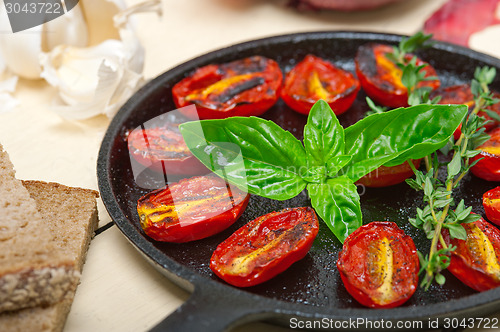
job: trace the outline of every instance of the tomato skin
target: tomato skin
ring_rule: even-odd
[[[282,74],[278,64],[273,60],[260,56],[254,56],[219,65],[213,64],[198,68],[194,73],[177,83],[172,89],[173,98],[177,107],[181,108],[192,104],[196,105],[197,113],[192,112],[193,109],[181,110],[182,114],[192,119],[221,119],[233,116],[257,116],[262,114],[275,104],[278,99],[278,95],[282,80]]]
[[[286,209],[261,216],[249,222],[238,230],[216,248],[210,260],[210,268],[216,275],[228,283],[238,287],[248,287],[262,283],[274,277],[284,271],[294,263],[304,257],[310,249],[319,229],[318,219],[313,209],[309,207],[299,207]]]
[[[388,59],[385,54],[394,52],[390,45],[370,43],[365,45],[360,46],[355,57],[356,73],[363,89],[369,97],[377,103],[381,105],[393,108],[408,106],[408,95],[406,87],[401,82],[402,71],[397,65]],[[435,69],[429,64],[417,58],[416,65],[419,66],[424,64],[428,65],[421,70],[426,72],[426,77],[433,76],[437,76]],[[439,80],[432,80],[419,83],[418,87],[427,86],[435,89],[440,86]],[[405,59],[409,61],[413,55],[408,54]]]
[[[472,161],[482,158],[485,158],[481,160],[471,168],[471,172],[476,176],[485,180],[490,181],[500,181],[500,126],[494,130],[488,133],[492,137],[482,145],[477,148],[482,151],[480,154],[472,158]]]
[[[330,62],[313,55],[308,55],[289,72],[286,75],[283,88],[281,90],[281,97],[286,104],[295,111],[307,115],[314,103],[321,99],[325,100],[330,106],[336,115],[341,114],[348,110],[354,101],[360,88],[359,81],[350,73],[335,66]]]
[[[138,200],[137,209],[140,219],[141,226],[147,235],[157,241],[180,243],[202,239],[221,232],[233,224],[243,213],[249,201],[249,195],[234,187],[229,187],[224,180],[214,175],[208,175],[183,179],[164,188],[153,191],[143,196]]]
[[[483,194],[483,206],[488,220],[496,225],[500,225],[500,186],[495,188],[488,191]]]
[[[467,234],[467,240],[451,239],[447,230],[443,230],[443,237],[446,243],[457,247],[451,256],[450,264],[447,269],[461,281],[468,286],[478,291],[485,291],[500,286],[500,262],[497,257],[500,257],[500,231],[482,218],[472,223],[462,224],[466,230]],[[442,249],[441,244],[437,248]]]
[[[443,88],[438,88],[431,93],[431,99],[440,96],[439,104],[464,104],[468,106],[470,111],[474,108],[475,104],[473,95],[469,84],[463,84],[461,85],[455,85]],[[500,122],[493,120],[485,111],[481,111],[477,114],[488,121],[484,126],[487,131],[491,130],[500,125]],[[500,103],[498,103],[487,107],[487,109],[492,111],[500,115]],[[461,124],[458,129],[454,133],[455,140],[458,140],[461,134]],[[500,98],[500,93],[496,92],[493,92],[493,98]]]
[[[178,125],[169,123],[163,127],[134,130],[129,133],[127,139],[129,152],[134,159],[141,164],[149,168],[158,172],[173,175],[196,175],[208,173],[208,169],[191,153],[178,129]]]
[[[414,173],[408,162],[406,162],[400,165],[388,167],[382,166],[371,172],[362,177],[362,178],[356,182],[365,186],[374,188],[379,187],[385,187],[393,185],[398,184],[404,181],[408,178],[413,176]],[[421,159],[411,161],[417,169],[419,168],[421,163]]]
[[[362,305],[373,308],[392,308],[400,305],[408,300],[416,291],[418,284],[419,261],[413,240],[408,236],[393,222],[372,222],[359,228],[348,236],[339,255],[337,266],[342,280],[348,292]]]

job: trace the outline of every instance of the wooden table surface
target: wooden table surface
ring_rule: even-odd
[[[373,11],[354,13],[318,12],[302,13],[285,6],[286,0],[163,0],[164,17],[159,19],[153,14],[137,15],[137,31],[146,50],[145,77],[152,78],[182,62],[209,51],[243,41],[286,33],[325,30],[349,30],[412,34],[419,30],[424,22],[445,0],[409,0]],[[81,281],[65,328],[65,332],[102,331],[146,331],[177,308],[188,299],[189,294],[172,283],[155,270],[128,242],[115,225],[95,236],[91,244]],[[35,179],[60,182],[66,185],[97,189],[96,168],[97,153],[109,120],[103,116],[84,121],[70,122],[62,119],[50,110],[50,105],[56,91],[43,81],[20,80],[15,96],[21,101],[21,105],[11,112],[0,114],[0,141],[9,153],[21,179]],[[500,57],[499,43],[489,43],[487,38],[478,37],[474,48]],[[236,328],[235,331],[284,331],[288,329],[256,322]],[[99,201],[100,227],[112,222],[103,205]],[[129,0],[130,5],[137,0]]]

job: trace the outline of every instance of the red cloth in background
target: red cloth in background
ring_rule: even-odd
[[[469,46],[468,42],[471,35],[484,29],[491,25],[500,24],[500,19],[495,16],[500,0],[451,0],[446,3],[427,20],[424,25],[424,33],[433,33],[433,39],[449,42],[465,46]],[[500,39],[492,42],[500,43]]]

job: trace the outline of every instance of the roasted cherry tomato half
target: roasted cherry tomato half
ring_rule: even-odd
[[[181,243],[206,238],[224,230],[234,223],[244,211],[248,203],[249,195],[235,187],[230,185],[220,178],[214,175],[208,175],[184,179],[169,185],[165,188],[156,190],[142,197],[138,201],[137,210],[139,215],[141,227],[147,235],[155,240],[160,241]]]
[[[282,82],[282,73],[277,63],[273,60],[260,56],[255,56],[219,65],[213,64],[202,67],[197,70],[190,76],[183,79],[172,88],[172,92],[175,104],[179,107],[196,104],[197,114],[192,113],[192,109],[180,111],[192,119],[219,119],[234,116],[241,116],[260,115],[274,105],[278,98],[278,91]]]
[[[462,224],[467,233],[467,240],[451,239],[447,230],[443,231],[443,237],[446,243],[457,247],[452,254],[448,270],[466,285],[478,291],[483,291],[500,286],[500,232],[497,228],[481,218],[473,223]],[[439,244],[438,248],[442,248]]]
[[[208,173],[208,169],[191,153],[184,141],[177,124],[168,123],[164,127],[141,129],[137,129],[129,133],[128,138],[128,148],[131,155],[137,162],[158,172],[164,172],[165,174],[180,175],[196,175]]]
[[[400,305],[409,299],[417,289],[418,283],[419,261],[416,249],[413,240],[408,236],[393,222],[372,222],[359,228],[348,236],[339,255],[337,266],[342,280],[348,292],[362,305],[374,308],[392,308]]]
[[[490,190],[483,194],[483,206],[487,217],[489,221],[497,225],[500,225],[500,186]]]
[[[361,84],[361,86],[368,96],[378,104],[394,108],[408,106],[408,96],[407,89],[403,84],[401,80],[402,76],[402,70],[392,61],[387,58],[385,54],[394,52],[390,45],[370,43],[359,47],[355,58],[356,72]],[[426,72],[426,77],[437,76],[435,69],[427,63],[417,58],[416,65],[418,66],[426,64],[427,66],[421,70]],[[427,86],[436,90],[440,85],[439,80],[430,80],[419,83],[418,87]],[[409,61],[414,56],[409,54],[404,58]]]
[[[437,89],[432,92],[431,97],[432,99],[438,96],[442,96],[438,104],[464,104],[468,106],[471,111],[474,108],[475,104],[473,95],[469,84],[464,84],[460,85],[456,85]],[[484,111],[480,111],[478,115],[489,121],[484,126],[487,131],[488,131],[500,125],[500,122],[493,119]],[[487,107],[487,109],[500,115],[500,103],[498,103]],[[454,135],[455,141],[461,136],[461,126],[455,131]],[[493,93],[494,98],[500,98],[500,94],[496,92]]]
[[[408,162],[406,162],[400,165],[388,167],[382,166],[371,172],[366,175],[356,182],[359,184],[361,184],[367,187],[384,187],[393,185],[398,184],[404,181],[408,178],[413,176],[414,173]],[[421,159],[411,161],[417,169],[420,167]]]
[[[481,153],[473,158],[471,159],[474,161],[478,159],[483,158],[476,164],[471,168],[471,172],[478,177],[488,181],[500,181],[500,127],[488,133],[491,137],[488,141],[481,145],[478,149],[481,150]]]
[[[238,230],[216,248],[211,258],[210,267],[214,273],[229,284],[239,287],[247,287],[259,284],[272,278],[284,271],[295,262],[303,258],[310,249],[319,229],[318,219],[313,209],[309,207],[302,207],[298,208],[290,208],[264,215],[249,222]]]
[[[360,88],[359,82],[354,75],[333,65],[334,64],[313,55],[308,55],[300,62],[286,75],[281,93],[281,97],[288,106],[299,113],[308,114],[312,106],[320,99],[325,100],[330,106],[335,114],[339,115],[347,110],[351,106],[355,99]]]

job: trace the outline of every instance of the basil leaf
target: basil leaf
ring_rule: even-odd
[[[343,243],[347,236],[362,225],[362,217],[360,205],[360,198],[355,184],[353,184],[352,180],[344,176],[332,179],[328,179],[325,183],[316,184],[311,182],[307,187],[308,193],[311,199],[311,203],[316,212],[323,220],[338,239]]]
[[[425,104],[404,108],[400,108],[384,113],[371,115],[359,121],[353,125],[345,129],[345,154],[354,156],[351,161],[342,172],[355,181],[382,165],[389,166],[399,165],[409,159],[417,159],[422,158],[443,147],[449,139],[467,113],[467,105],[433,105]]]
[[[352,158],[352,156],[348,155],[339,155],[337,156],[332,158],[328,160],[326,165],[328,177],[332,178],[336,176],[339,171],[346,165],[349,163]]]
[[[304,146],[310,161],[315,166],[325,166],[325,163],[332,158],[344,154],[344,130],[334,113],[326,101],[320,100],[313,105],[310,111],[307,122],[304,128]]]
[[[273,122],[255,117],[232,117],[227,119],[217,120],[208,120],[188,122],[180,125],[180,130],[189,149],[202,163],[218,175],[242,189],[257,195],[278,200],[284,200],[293,198],[306,188],[306,183],[302,178],[300,172],[305,173],[307,169],[306,154],[301,142],[294,137],[290,132],[284,130]]]
[[[325,166],[311,166],[307,168],[307,173],[306,171],[305,175],[301,177],[307,182],[312,182],[319,183],[324,181],[327,177],[327,170]]]

